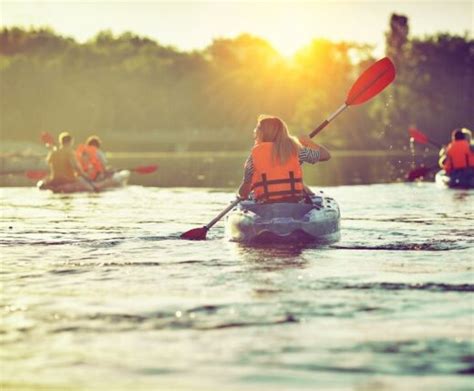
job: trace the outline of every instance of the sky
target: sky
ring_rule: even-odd
[[[325,38],[335,41],[353,41],[375,45],[375,52],[383,52],[384,34],[387,30],[390,16],[393,12],[409,16],[410,36],[422,36],[439,32],[462,34],[469,32],[472,38],[474,27],[474,1],[426,0],[410,1],[358,0],[268,1],[138,1],[86,0],[38,1],[0,0],[0,23],[3,27],[20,26],[49,26],[59,33],[83,42],[91,38],[99,31],[111,30],[115,35],[127,31],[151,38],[164,45],[171,45],[182,50],[202,49],[210,44],[216,37],[233,37],[245,32],[267,39],[272,45],[284,55],[289,56],[315,38]]]

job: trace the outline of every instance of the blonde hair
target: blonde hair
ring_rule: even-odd
[[[302,146],[298,139],[290,134],[287,126],[284,121],[277,117],[266,115],[259,115],[256,130],[256,142],[273,142],[272,157],[273,162],[279,162],[280,164],[284,164],[289,160],[291,156],[298,153],[298,151]]]

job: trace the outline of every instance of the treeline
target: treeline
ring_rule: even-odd
[[[105,30],[83,45],[45,28],[33,29],[5,28],[0,31],[0,79],[1,83],[0,128],[2,140],[37,140],[41,131],[58,132],[69,129],[79,140],[94,132],[101,135],[110,150],[157,150],[181,148],[208,149],[246,149],[251,143],[251,133],[258,113],[270,113],[282,117],[296,134],[307,133],[342,103],[348,89],[359,73],[374,60],[371,46],[348,42],[334,42],[318,39],[299,51],[291,60],[285,59],[264,39],[245,34],[232,39],[219,38],[203,51],[185,52],[130,33],[115,36]],[[474,44],[470,37],[439,35],[431,37],[408,39],[408,23],[404,31],[392,18],[387,34],[387,53],[396,63],[398,74],[395,83],[379,97],[362,107],[351,110],[338,118],[318,139],[333,148],[353,149],[398,148],[407,144],[406,130],[412,123],[439,141],[445,141],[450,129],[473,124]]]

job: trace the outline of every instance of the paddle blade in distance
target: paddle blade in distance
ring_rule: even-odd
[[[417,179],[425,177],[433,168],[431,167],[419,167],[410,171],[407,176],[407,181],[412,182],[416,180]]]
[[[202,227],[190,230],[184,233],[180,236],[181,239],[194,240],[205,240],[208,229],[204,226],[205,227]]]
[[[429,142],[429,140],[427,136],[423,133],[417,129],[413,127],[410,127],[408,130],[411,138],[415,141],[421,144],[428,144]]]
[[[395,68],[391,60],[387,57],[386,57],[376,62],[362,73],[353,85],[347,96],[345,104],[350,105],[357,105],[367,101],[379,93],[393,81],[395,77]]]
[[[48,145],[52,145],[51,146],[55,144],[55,141],[53,137],[50,133],[46,132],[42,132],[41,135],[41,139],[42,143],[48,146]]]
[[[158,167],[158,165],[151,165],[147,166],[139,166],[131,170],[134,172],[141,174],[148,174],[152,173],[156,171]]]
[[[44,170],[30,170],[25,172],[25,174],[27,178],[34,180],[38,180],[42,179],[48,175],[48,171]]]

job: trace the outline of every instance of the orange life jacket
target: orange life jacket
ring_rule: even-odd
[[[300,165],[297,154],[292,155],[285,164],[275,163],[272,158],[273,142],[262,142],[253,147],[251,154],[254,168],[251,185],[256,200],[265,201],[276,201],[286,198],[292,198],[297,199],[303,197],[303,186],[301,165]]]
[[[76,155],[79,162],[84,172],[88,175],[90,179],[95,180],[99,174],[105,171],[105,168],[100,160],[97,156],[97,149],[95,146],[80,144],[76,150]]]
[[[470,146],[467,140],[455,140],[450,143],[447,147],[446,152],[446,158],[444,162],[443,166],[446,172],[450,172],[454,170],[463,169],[469,167],[474,167],[474,159],[473,154],[470,149]]]

